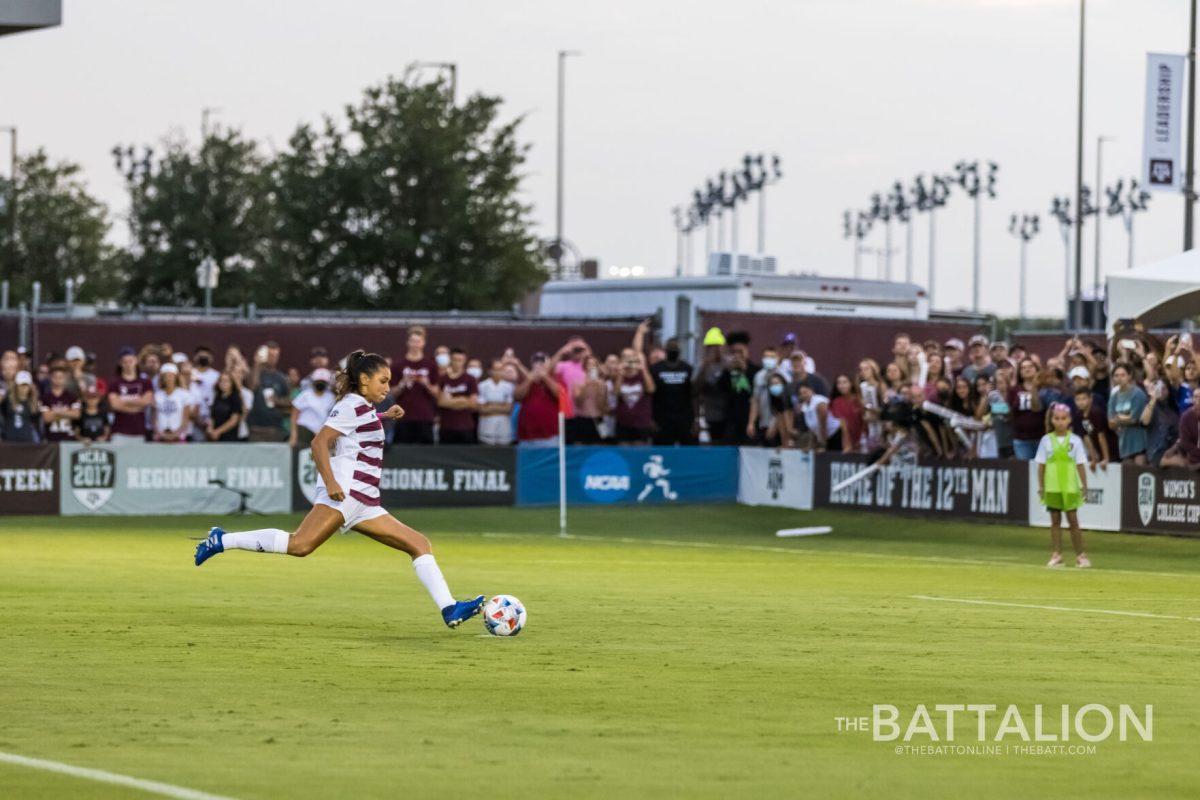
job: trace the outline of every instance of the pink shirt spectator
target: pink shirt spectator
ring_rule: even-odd
[[[566,407],[565,416],[569,419],[575,417],[574,395],[578,387],[585,383],[587,376],[582,364],[572,360],[562,360],[555,366],[555,376],[559,383],[566,388]]]

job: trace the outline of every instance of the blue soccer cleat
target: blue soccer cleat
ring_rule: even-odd
[[[459,601],[442,609],[443,619],[448,627],[455,628],[463,622],[480,613],[485,599],[482,594],[471,600]]]
[[[196,546],[194,561],[197,567],[201,565],[208,559],[217,554],[224,552],[224,548],[221,539],[225,532],[219,527],[212,527],[210,531],[209,535]]]

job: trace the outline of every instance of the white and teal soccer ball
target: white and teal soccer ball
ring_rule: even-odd
[[[514,636],[520,633],[526,624],[527,614],[524,604],[515,597],[508,595],[496,595],[485,603],[482,615],[487,632],[496,636]]]

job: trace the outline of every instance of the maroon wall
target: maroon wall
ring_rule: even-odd
[[[219,361],[230,344],[238,345],[248,360],[256,347],[271,338],[280,344],[282,366],[305,369],[312,346],[325,346],[334,361],[354,349],[361,348],[397,357],[404,353],[406,324],[362,323],[308,324],[286,323],[200,322],[41,319],[36,326],[35,343],[39,357],[51,352],[62,354],[69,346],[78,345],[97,354],[99,365],[115,364],[116,354],[123,345],[137,347],[150,342],[169,342],[174,349],[190,353],[200,343],[214,348]],[[589,325],[585,327],[531,325],[515,321],[501,324],[427,324],[429,349],[441,344],[463,347],[472,355],[485,358],[501,355],[507,347],[513,347],[520,358],[526,362],[536,350],[555,351],[572,335],[582,335],[600,355],[628,345],[633,335],[632,325]],[[16,347],[16,333],[0,327],[0,348]]]

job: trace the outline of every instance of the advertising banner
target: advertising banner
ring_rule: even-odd
[[[1147,53],[1147,64],[1142,174],[1142,186],[1148,189],[1181,191],[1183,184],[1183,164],[1181,160],[1182,117],[1186,59],[1184,55]]]
[[[1187,536],[1200,536],[1200,474],[1181,469],[1155,469],[1125,464],[1122,468],[1125,498],[1123,508],[1121,529],[1136,533],[1164,533]]]
[[[795,450],[782,450],[762,448],[742,447],[739,452],[738,502],[742,504],[776,506],[805,510],[812,510],[812,454]]]
[[[4,444],[0,449],[0,514],[57,514],[59,509],[58,470],[59,446],[51,444]]]
[[[733,502],[737,499],[738,449],[731,447],[698,447],[680,448],[579,446],[567,448],[567,498],[569,504],[647,504],[703,502]],[[556,448],[518,448],[518,505],[555,505],[559,501],[558,453]]]
[[[1097,468],[1094,472],[1089,469],[1087,474],[1088,490],[1084,504],[1077,512],[1081,528],[1089,530],[1110,531],[1121,531],[1123,482],[1121,464],[1111,464],[1105,469]],[[1049,528],[1050,516],[1037,495],[1037,464],[1031,461],[1029,465],[1029,525]]]
[[[258,444],[224,443],[85,445],[66,443],[60,446],[60,494],[62,515],[227,514],[238,510],[244,498],[247,509],[265,513],[290,512],[291,457],[287,444]]]
[[[814,503],[815,507],[875,510],[935,517],[1007,520],[1024,523],[1028,521],[1028,465],[1020,461],[982,459],[966,462],[934,462],[887,466],[837,492],[832,492],[831,487],[850,477],[867,466],[867,458],[860,455],[820,453],[815,456]]]
[[[516,490],[516,458],[513,448],[441,445],[437,446],[396,446],[384,451],[380,486],[381,500],[385,508],[429,506],[477,506],[514,505]],[[319,479],[309,448],[295,450],[295,460],[293,500],[295,511],[306,511],[311,507]]]

